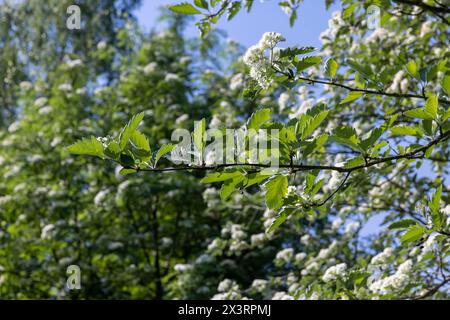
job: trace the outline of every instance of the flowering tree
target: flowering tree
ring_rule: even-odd
[[[15,297],[16,269],[23,269],[30,275],[28,296],[65,295],[48,286],[49,278],[40,285],[32,283],[42,272],[35,263],[54,268],[50,279],[63,271],[57,266],[77,263],[88,272],[88,290],[82,292],[87,297],[208,298],[221,299],[400,299],[449,298],[450,214],[448,176],[450,125],[450,75],[448,31],[450,9],[439,1],[377,1],[378,7],[369,7],[373,1],[343,1],[343,11],[333,13],[328,29],[321,34],[322,48],[302,47],[282,48],[283,35],[272,32],[265,33],[259,42],[240,54],[234,45],[223,53],[224,61],[207,60],[223,50],[213,25],[226,14],[230,20],[244,7],[250,12],[254,1],[198,0],[170,7],[175,13],[199,16],[198,25],[204,38],[200,49],[188,54],[175,48],[183,48],[182,21],[177,21],[168,34],[154,36],[149,43],[126,32],[127,56],[112,47],[99,45],[94,57],[102,57],[103,50],[116,53],[121,61],[114,70],[121,73],[120,79],[107,87],[86,93],[84,104],[77,90],[88,86],[74,77],[71,87],[67,86],[68,69],[84,67],[72,61],[64,63],[46,94],[26,93],[23,98],[26,108],[20,122],[11,124],[1,145],[21,145],[36,133],[31,124],[39,125],[39,115],[59,116],[41,139],[56,139],[61,130],[72,128],[64,141],[90,135],[53,154],[58,160],[40,156],[28,159],[26,168],[45,175],[36,180],[53,181],[50,190],[40,190],[42,198],[16,199],[28,185],[18,183],[30,175],[23,168],[13,169],[31,151],[12,148],[8,153],[8,165],[2,173],[12,178],[2,188],[4,195],[0,200],[9,220],[2,223],[2,256],[11,257],[21,242],[27,243],[24,255],[1,263],[7,287],[0,293]],[[301,0],[279,1],[293,25],[301,13]],[[52,212],[45,209],[55,205],[49,191],[62,189],[69,191],[56,195],[69,204]],[[60,180],[47,175],[56,165],[72,183],[59,189]],[[42,214],[40,218],[17,215],[25,203]],[[382,220],[381,229],[366,233],[374,217]],[[85,157],[68,156],[66,152],[89,155],[108,160],[104,162]],[[124,126],[119,126],[126,113],[136,113]],[[55,115],[47,103],[66,112]],[[71,122],[83,119],[85,130]],[[51,251],[38,245],[49,240]],[[211,149],[211,140],[223,142]],[[373,18],[381,24],[372,29]],[[265,150],[251,148],[254,142]],[[193,132],[176,131],[193,127]],[[66,213],[74,215],[68,220],[64,219]],[[107,223],[109,232],[99,226]],[[70,259],[61,263],[61,255]],[[380,16],[368,14],[371,9]]]

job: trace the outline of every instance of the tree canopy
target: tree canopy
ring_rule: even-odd
[[[0,3],[1,86],[0,157],[0,298],[241,299],[449,299],[450,274],[450,151],[450,60],[449,40],[450,8],[443,0],[340,1],[342,10],[333,13],[326,30],[321,33],[321,47],[284,47],[285,36],[269,30],[249,49],[225,38],[215,25],[221,19],[231,20],[238,14],[251,14],[258,1],[196,0],[175,4],[161,11],[168,27],[147,33],[141,30],[132,14],[139,1],[98,1],[80,6],[88,20],[81,30],[71,31],[65,27],[67,1]],[[290,26],[302,17],[302,0],[278,1]],[[81,268],[81,290],[67,290],[67,269],[69,265]],[[194,19],[201,36],[189,39],[183,32],[190,20]],[[335,1],[325,0],[327,7]]]

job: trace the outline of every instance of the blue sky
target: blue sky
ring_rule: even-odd
[[[288,17],[281,11],[277,0],[266,0],[262,3],[256,0],[253,9],[248,15],[243,9],[232,21],[227,21],[224,18],[217,24],[220,29],[227,31],[229,37],[234,40],[245,46],[249,46],[258,42],[264,32],[271,31],[281,32],[288,40],[285,45],[320,46],[319,37],[320,33],[328,27],[328,21],[333,11],[338,10],[340,6],[334,5],[327,11],[325,8],[325,1],[321,0],[305,0],[298,12],[299,16],[295,25],[291,28],[289,25]],[[183,0],[143,0],[142,5],[136,12],[140,24],[147,30],[158,26],[157,20],[159,13],[158,8],[163,5],[180,3]],[[197,30],[193,24],[186,31],[188,35],[197,36]]]

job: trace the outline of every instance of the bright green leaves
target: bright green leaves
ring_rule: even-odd
[[[290,215],[291,215],[296,211],[298,211],[298,209],[291,207],[285,207],[281,209],[270,226],[267,231],[267,233],[271,233],[273,232],[288,219]]]
[[[433,230],[439,230],[442,226],[445,220],[443,214],[439,211],[442,191],[442,185],[437,188],[437,189],[428,202],[428,206],[430,211],[431,218]]]
[[[124,150],[125,146],[127,145],[128,141],[133,134],[137,129],[144,116],[143,112],[140,113],[132,117],[128,123],[122,130],[119,137],[119,143],[121,150]]]
[[[198,7],[204,9],[208,9],[209,6],[207,0],[194,0],[194,4]]]
[[[155,168],[158,162],[161,158],[162,157],[173,150],[175,146],[176,145],[170,144],[164,144],[158,151],[156,154],[154,161],[154,166]]]
[[[138,157],[143,161],[147,161],[151,159],[152,155],[148,139],[145,136],[145,135],[138,131],[135,131],[131,136],[130,141],[131,149],[133,154],[134,154]]]
[[[444,76],[442,83],[442,87],[445,93],[449,96],[450,96],[450,74],[448,74]]]
[[[412,226],[418,225],[418,222],[414,220],[410,219],[404,219],[406,220],[402,220],[392,223],[388,228],[389,230],[404,229],[405,229]]]
[[[347,104],[355,100],[356,100],[362,96],[363,96],[364,93],[361,91],[353,91],[349,93],[348,96],[341,101],[340,104],[341,105]]]
[[[355,129],[351,127],[347,126],[342,126],[334,129],[331,138],[334,141],[341,144],[346,145],[355,151],[359,152],[363,151],[359,145],[360,141]]]
[[[434,232],[440,232],[445,222],[445,218],[443,213],[440,209],[440,203],[442,191],[442,184],[435,191],[427,202],[429,208],[424,208],[423,215],[426,221],[428,221],[427,226],[423,226],[418,220],[407,219],[398,221],[393,223],[389,226],[389,230],[406,230],[401,239],[402,245],[407,246],[409,243],[417,241],[428,235],[432,234]]]
[[[438,105],[438,99],[437,95],[433,94],[428,97],[424,107],[424,111],[430,114],[433,118],[433,119],[437,117]]]
[[[423,130],[418,126],[414,126],[398,125],[399,126],[395,126],[390,129],[391,136],[413,136],[422,137],[424,134]]]
[[[317,129],[327,116],[330,110],[325,110],[325,106],[319,106],[314,108],[312,113],[309,113],[302,115],[297,127],[296,132],[297,130],[297,137],[302,140],[307,139],[313,131]]]
[[[271,177],[270,175],[266,175],[259,172],[253,173],[247,173],[242,169],[230,169],[220,172],[215,172],[209,174],[201,180],[201,183],[210,183],[223,182],[220,193],[222,200],[226,200],[236,191],[242,189],[248,188],[256,184],[258,184]]]
[[[263,109],[257,110],[257,111],[253,113],[247,122],[247,129],[250,130],[258,130],[264,123],[268,122],[271,118],[271,111],[268,107]]]
[[[322,58],[318,56],[311,56],[309,57],[305,57],[301,59],[298,60],[295,65],[297,73],[299,73],[315,65],[317,65],[321,63],[322,62]]]
[[[105,149],[104,152],[106,156],[112,159],[117,160],[119,157],[121,153],[121,149],[119,144],[117,141],[113,140],[114,141],[111,141]]]
[[[233,178],[237,176],[241,176],[242,172],[238,170],[234,170],[230,171],[216,172],[209,174],[200,181],[202,183],[207,183],[222,182]]]
[[[332,58],[328,58],[325,63],[324,66],[324,74],[331,78],[332,79],[334,78],[337,72],[337,70],[339,66],[337,62]]]
[[[427,229],[419,225],[414,225],[409,227],[405,233],[401,238],[402,245],[406,245],[412,242],[416,241],[420,239],[427,233]]]
[[[283,200],[287,193],[288,185],[287,176],[275,176],[268,181],[264,185],[265,191],[266,189],[265,199],[267,207],[271,209],[276,209],[280,208],[283,204]]]
[[[432,93],[427,99],[424,107],[422,108],[418,108],[407,111],[404,114],[409,117],[427,120],[435,120],[437,116],[438,110],[438,99],[436,95]]]
[[[92,136],[89,138],[83,138],[82,140],[75,143],[68,147],[68,151],[73,154],[97,156],[97,157],[104,158],[103,144],[96,138]]]
[[[74,154],[92,155],[112,160],[120,164],[124,167],[121,171],[121,174],[127,174],[139,171],[139,170],[150,166],[154,169],[161,158],[173,150],[175,146],[172,144],[165,144],[154,154],[152,153],[149,141],[147,137],[137,129],[140,123],[143,119],[144,113],[139,113],[131,118],[129,122],[121,130],[118,138],[114,139],[110,137],[104,138],[98,138],[92,137],[88,139],[84,139],[68,147],[68,151]]]
[[[415,61],[412,60],[408,62],[405,67],[406,67],[407,72],[413,77],[416,78],[418,77],[418,69],[417,65]]]
[[[188,3],[183,3],[175,5],[169,7],[170,10],[177,13],[190,15],[195,14],[200,14],[202,13],[198,10],[192,5]],[[202,6],[203,6],[203,1],[199,1],[195,1],[197,5],[197,2]]]

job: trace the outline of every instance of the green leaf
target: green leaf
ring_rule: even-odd
[[[119,156],[121,152],[120,146],[119,146],[118,142],[113,140],[109,143],[107,148],[104,151],[105,155],[110,158],[113,159],[118,159]]]
[[[263,109],[258,110],[252,114],[247,123],[247,129],[250,130],[252,129],[257,131],[263,124],[271,119],[271,111],[268,107]]]
[[[352,158],[346,161],[345,164],[345,168],[352,168],[360,166],[365,164],[365,161],[363,157],[359,156]]]
[[[366,150],[375,144],[385,131],[387,128],[387,126],[385,126],[378,128],[374,128],[371,132],[368,138],[362,141],[361,142],[359,145],[362,149]]]
[[[318,56],[313,56],[315,57],[308,57],[302,58],[298,63],[297,61],[296,68],[298,73],[303,71],[310,67],[321,63],[322,59],[322,58]]]
[[[242,172],[238,170],[232,170],[234,171],[229,171],[217,172],[211,173],[204,177],[200,182],[203,183],[209,183],[220,182],[228,180],[233,178],[237,176],[241,176]]]
[[[428,112],[421,108],[417,108],[415,109],[409,110],[404,113],[405,116],[412,118],[417,118],[427,120],[433,120],[434,118],[434,116]]]
[[[350,59],[347,59],[346,62],[349,67],[355,71],[356,71],[366,78],[366,79],[370,79],[373,74],[373,73],[369,66],[367,65],[363,66],[358,63],[354,60]]]
[[[411,126],[399,125],[400,126],[395,126],[391,128],[390,133],[391,131],[391,136],[401,136],[406,135],[422,137],[424,133],[423,132],[419,127],[415,126]]]
[[[205,9],[208,9],[208,2],[205,0],[194,0],[194,3],[197,7]]]
[[[350,5],[345,9],[344,10],[342,14],[342,18],[345,19],[346,19],[351,16],[354,11],[358,6],[358,3],[354,3]]]
[[[425,104],[424,109],[427,113],[431,114],[434,120],[437,116],[438,104],[438,99],[437,95],[433,94],[429,96]]]
[[[143,112],[140,113],[132,117],[126,126],[123,128],[119,137],[119,143],[121,150],[124,150],[130,138],[137,129],[141,121],[143,120],[144,114]]]
[[[169,144],[165,144],[161,146],[157,153],[155,157],[154,164],[154,166],[155,168],[158,162],[161,158],[162,157],[173,150],[175,146],[175,145],[172,144],[170,142]]]
[[[290,57],[294,57],[298,55],[302,55],[305,54],[310,53],[316,50],[314,47],[288,47],[290,48],[282,49],[280,51],[280,58]]]
[[[147,151],[151,151],[150,147],[149,142],[145,135],[138,131],[135,131],[131,136],[131,141],[134,145],[137,148],[142,149]]]
[[[296,211],[296,209],[291,207],[285,207],[284,209],[283,207],[275,218],[270,227],[268,228],[267,233],[271,233],[277,229],[281,224],[285,222],[288,217],[294,212]]]
[[[125,167],[133,167],[135,164],[135,160],[129,155],[121,153],[119,158],[120,164]]]
[[[414,225],[409,227],[404,235],[402,236],[401,241],[403,245],[419,240],[427,231],[425,228],[419,225]]]
[[[302,117],[303,126],[301,123],[300,127],[301,127],[299,130],[301,134],[301,139],[303,140],[307,139],[312,132],[320,125],[327,116],[329,112],[328,110],[321,112],[313,117],[307,120],[303,120],[304,118]]]
[[[104,159],[103,145],[96,137],[92,136],[89,138],[83,138],[82,140],[75,143],[69,146],[67,149],[71,154],[88,155],[97,156]]]
[[[330,58],[326,60],[324,67],[324,71],[325,75],[329,76],[330,78],[334,78],[336,74],[338,67],[338,63],[332,58]]]
[[[169,6],[169,9],[174,12],[182,14],[201,14],[201,12],[195,8],[195,7],[188,3],[180,3],[182,4],[172,5],[174,6]]]
[[[442,87],[445,92],[449,97],[450,95],[450,75],[445,75],[443,80],[442,83]]]
[[[429,202],[429,207],[432,212],[437,213],[439,212],[440,203],[442,191],[442,185],[440,185],[433,194]]]
[[[351,91],[348,96],[340,102],[340,105],[343,105],[353,101],[361,97],[365,93],[358,91]]]
[[[227,200],[232,194],[232,193],[238,189],[238,184],[239,184],[243,181],[245,177],[242,175],[233,178],[225,181],[221,188],[220,195],[222,200]]]
[[[410,219],[406,219],[404,220],[398,221],[391,224],[388,228],[390,230],[401,229],[405,229],[412,226],[417,225],[418,225],[417,221]]]
[[[444,113],[442,116],[442,121],[445,121],[450,118],[450,108],[448,108]]]
[[[280,208],[283,204],[283,198],[287,195],[288,182],[286,176],[277,176],[270,179],[264,186],[266,190],[265,198],[267,207],[271,209],[276,209]]]
[[[126,174],[136,173],[137,171],[136,169],[122,168],[119,173],[122,175],[128,175]]]
[[[411,60],[406,64],[406,68],[408,72],[412,77],[417,78],[417,65],[415,61]]]

